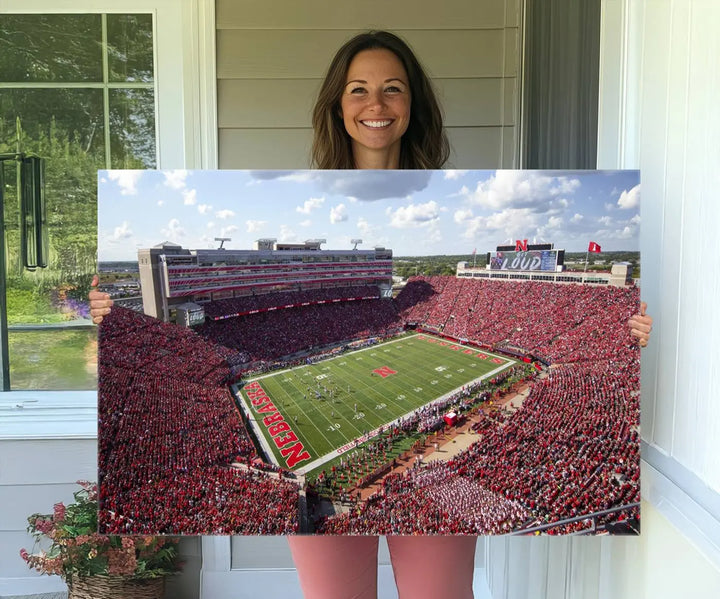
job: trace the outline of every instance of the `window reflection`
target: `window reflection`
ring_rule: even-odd
[[[156,166],[153,25],[152,14],[28,14],[24,15],[3,15],[0,21],[0,153],[31,152],[46,159],[45,177],[50,247],[50,267],[29,273],[20,266],[17,194],[15,188],[15,163],[4,162],[5,183],[3,212],[5,231],[11,384],[14,389],[86,389],[96,387],[96,329],[90,325],[85,300],[96,265],[97,227],[97,170],[105,168],[152,168]]]

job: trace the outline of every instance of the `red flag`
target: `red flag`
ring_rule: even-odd
[[[590,241],[589,243],[588,252],[593,253],[600,253],[601,251],[601,246],[595,242],[594,241]]]
[[[476,253],[476,248],[475,248],[472,253],[472,255],[475,255]]]

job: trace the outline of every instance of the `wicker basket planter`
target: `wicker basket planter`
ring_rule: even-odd
[[[75,577],[73,581],[68,584],[68,599],[163,599],[165,578],[135,579],[126,577],[97,575],[85,578]]]

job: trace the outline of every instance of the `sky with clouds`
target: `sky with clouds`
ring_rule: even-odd
[[[235,171],[223,170],[187,171],[120,170],[98,172],[99,261],[137,260],[137,250],[169,241],[190,249],[219,247],[215,237],[232,238],[224,247],[249,250],[257,238],[272,238],[289,243],[319,238],[328,240],[323,249],[350,249],[352,239],[363,239],[360,248],[369,249],[377,245],[391,248],[396,256],[482,253],[494,250],[496,246],[527,238],[531,242],[553,242],[556,248],[574,252],[585,251],[590,240],[600,244],[603,251],[638,250],[640,218],[640,179],[638,171],[459,171],[367,171]]]

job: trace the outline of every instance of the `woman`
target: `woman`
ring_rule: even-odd
[[[438,169],[444,165],[449,155],[449,147],[442,125],[442,116],[429,79],[407,44],[392,33],[380,31],[361,34],[348,41],[336,54],[329,68],[319,94],[312,118],[314,133],[312,160],[314,167],[324,169]],[[297,536],[288,539],[306,599],[373,599],[377,594],[377,537],[329,537]],[[387,537],[400,599],[419,599],[435,597],[471,598],[476,537],[401,537]],[[652,322],[643,305],[640,314],[629,321],[631,332],[646,346]],[[112,303],[108,295],[94,291],[90,293],[92,321],[99,323],[110,310]]]

